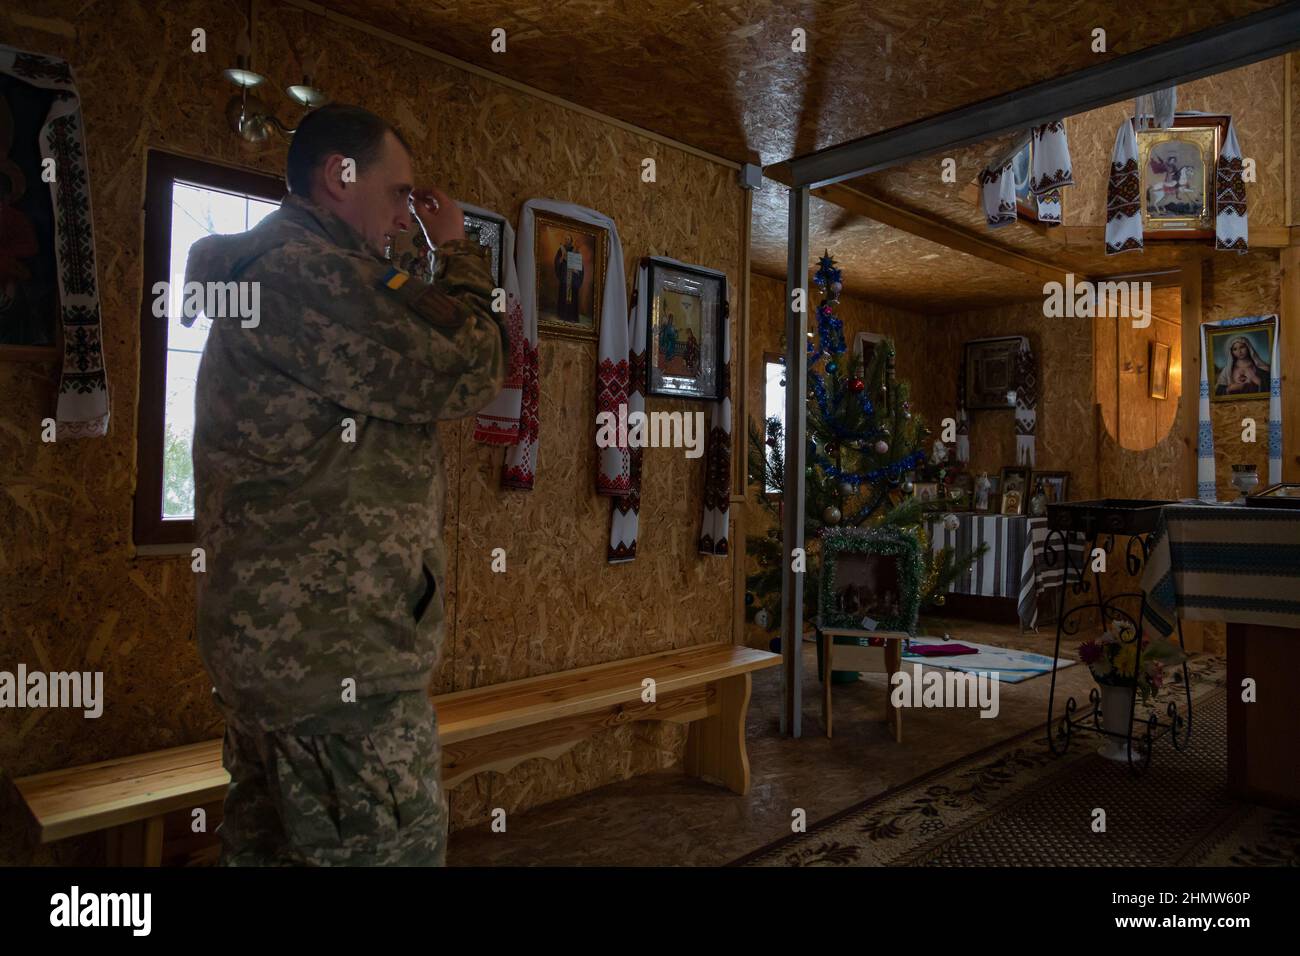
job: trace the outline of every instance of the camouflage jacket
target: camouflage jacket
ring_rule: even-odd
[[[206,572],[197,574],[199,651],[213,681],[216,702],[227,718],[267,730],[321,735],[364,729],[395,692],[426,691],[442,651],[445,560],[442,536],[445,479],[436,421],[472,415],[501,391],[507,347],[505,327],[490,307],[492,283],[485,248],[465,239],[442,244],[434,283],[409,280],[367,249],[360,235],[330,211],[289,194],[281,207],[245,234],[208,237],[193,244],[185,282],[258,283],[260,312],[252,319],[214,317],[198,373],[193,451],[197,542],[205,551]],[[355,680],[355,704],[344,699],[347,678]]]

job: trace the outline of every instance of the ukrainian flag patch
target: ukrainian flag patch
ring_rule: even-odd
[[[395,290],[399,289],[407,282],[410,277],[409,273],[393,266],[384,276],[382,280],[382,284],[391,290]]]

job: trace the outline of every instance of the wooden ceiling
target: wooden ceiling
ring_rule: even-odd
[[[1274,6],[1279,0],[1155,0],[1122,4],[1093,0],[1052,5],[1039,0],[894,0],[873,5],[825,0],[477,0],[318,0],[321,6],[553,94],[731,160],[770,164],[998,95]],[[491,30],[506,29],[507,52],[491,52]],[[806,30],[807,53],[791,52],[792,30]],[[1092,53],[1092,30],[1106,29],[1107,52]]]
[[[487,70],[731,161],[770,164],[996,96],[1275,6],[1280,0],[1216,0],[1215,4],[1157,0],[1122,5],[1095,0],[1052,5],[1030,0],[904,0],[868,5],[826,0],[567,0],[560,4],[529,0],[317,0],[321,8],[438,50]],[[847,291],[918,311],[946,313],[1041,296],[1044,276],[963,252],[813,199],[810,241],[815,255],[829,246],[844,270]],[[953,150],[959,168],[955,185],[941,182],[933,156],[845,184],[908,215],[916,214],[1007,251],[1087,276],[1177,265],[1186,250],[1150,246],[1142,256],[1105,257],[1098,237],[1052,233],[1019,224],[990,233],[968,191],[979,170],[1009,149],[1012,136]],[[766,179],[754,202],[752,251],[755,270],[783,279],[786,269],[786,190]],[[1066,193],[1066,222],[1092,225],[1105,200],[1103,182]],[[1088,170],[1108,160],[1109,149],[1088,141]],[[507,53],[491,52],[491,30],[507,30]],[[807,53],[791,52],[792,30],[806,30]],[[1107,52],[1092,52],[1092,30],[1106,29]]]

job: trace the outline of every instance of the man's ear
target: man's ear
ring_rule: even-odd
[[[342,201],[348,188],[355,184],[355,165],[341,154],[336,153],[328,156],[320,168],[318,187],[327,196],[335,201]]]

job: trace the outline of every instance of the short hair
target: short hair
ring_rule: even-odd
[[[398,130],[373,112],[357,106],[331,103],[310,112],[301,121],[292,139],[288,152],[286,176],[289,192],[304,197],[310,197],[312,175],[328,156],[337,153],[355,160],[358,173],[378,158],[385,134],[391,132],[409,153],[411,148]]]

